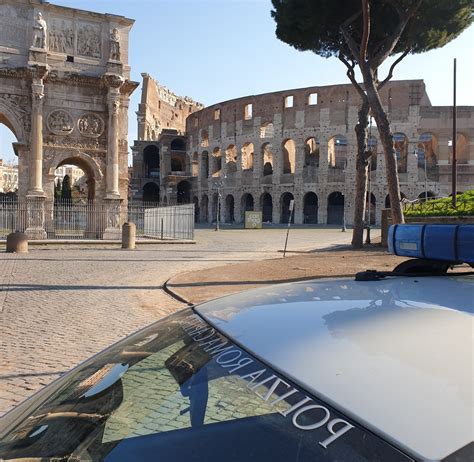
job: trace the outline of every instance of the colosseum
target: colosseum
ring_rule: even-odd
[[[143,74],[142,100],[138,111],[138,138],[133,147],[133,175],[131,183],[132,198],[165,203],[195,203],[196,222],[215,222],[218,214],[222,223],[243,223],[245,211],[261,211],[264,223],[288,223],[290,202],[294,199],[294,214],[292,218],[296,224],[351,224],[353,216],[356,140],[354,131],[359,103],[359,96],[350,84],[303,88],[249,96],[218,103],[206,108],[187,97],[180,97],[160,85],[147,74]],[[383,89],[381,97],[391,122],[397,160],[402,197],[412,200],[424,196],[448,196],[451,190],[452,122],[452,107],[431,105],[423,80],[390,81]],[[474,187],[474,153],[472,146],[474,131],[474,107],[457,107],[457,179],[460,192]],[[376,127],[370,126],[369,148],[378,154],[370,166],[370,215],[372,223],[380,224],[381,209],[389,206],[385,176],[384,158]]]

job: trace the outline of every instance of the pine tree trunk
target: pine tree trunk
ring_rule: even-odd
[[[355,248],[363,248],[364,217],[366,212],[367,178],[368,178],[368,162],[366,158],[367,130],[369,106],[367,100],[364,100],[358,114],[358,123],[355,128],[357,143],[356,166],[355,189],[354,216],[353,223],[352,246]]]
[[[404,218],[400,200],[400,190],[398,176],[397,165],[390,125],[387,115],[384,110],[380,97],[376,87],[375,76],[367,64],[359,66],[361,70],[367,95],[373,116],[376,122],[381,141],[383,147],[386,167],[386,176],[387,184],[390,200],[392,220],[394,224],[404,223]]]

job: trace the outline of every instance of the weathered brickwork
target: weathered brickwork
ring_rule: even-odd
[[[187,158],[182,171],[174,172],[163,166],[171,153],[160,146],[161,138],[156,143],[159,168],[159,200],[164,201],[193,201],[197,209],[196,219],[202,222],[215,221],[218,211],[218,190],[220,194],[220,219],[224,222],[243,222],[245,210],[263,211],[264,222],[283,223],[288,220],[290,200],[295,200],[294,222],[299,223],[351,223],[353,214],[352,206],[354,198],[356,142],[354,130],[360,98],[350,84],[289,90],[241,98],[216,104],[189,115],[186,120]],[[425,194],[425,175],[428,195],[449,195],[451,186],[452,108],[432,106],[422,80],[392,81],[380,93],[391,124],[397,156],[401,191],[404,197],[413,199]],[[474,151],[472,147],[474,132],[474,107],[458,107],[457,123],[458,190],[463,191],[474,186]],[[371,168],[371,221],[380,223],[380,210],[388,205],[383,153],[377,130],[373,125],[369,142],[370,148],[378,154]],[[134,165],[144,161],[143,152],[147,146],[135,149]],[[143,194],[138,187],[135,194]]]

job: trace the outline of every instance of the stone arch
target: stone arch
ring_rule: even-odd
[[[216,147],[213,151],[211,161],[211,176],[220,176],[222,168],[222,158],[221,151],[220,147]]]
[[[390,202],[390,197],[388,193],[385,198],[385,208],[389,208],[391,207]],[[402,200],[406,198],[406,196],[402,191],[401,194],[401,199],[399,200]]]
[[[270,193],[266,192],[261,195],[260,202],[262,213],[262,222],[272,223],[273,219],[273,201],[272,197]]]
[[[328,196],[327,207],[327,224],[334,224],[339,225],[343,224],[344,218],[344,210],[345,200],[343,193],[337,191],[332,193]]]
[[[170,149],[173,151],[185,151],[186,149],[186,144],[184,140],[179,138],[176,138],[172,140],[170,144]]]
[[[393,142],[397,163],[398,173],[406,173],[407,171],[408,142],[407,136],[404,133],[398,132],[393,134]]]
[[[294,219],[295,213],[290,211],[290,203],[294,198],[293,194],[289,192],[286,192],[281,195],[280,200],[280,223],[285,224],[289,221],[291,214],[291,223],[294,223]]]
[[[263,158],[263,176],[273,175],[274,163],[274,159],[272,149],[272,144],[270,143],[264,143],[262,146],[261,150],[261,154]]]
[[[269,122],[265,123],[263,123],[260,128],[260,138],[273,138],[274,136],[274,128],[273,123]]]
[[[347,146],[348,142],[346,136],[338,134],[330,138],[328,142],[328,166],[332,168],[339,169],[344,169],[346,164],[347,158]]]
[[[241,198],[241,207],[242,221],[245,222],[245,212],[248,211],[253,211],[254,209],[254,200],[253,196],[249,193],[244,193]]]
[[[438,154],[438,142],[437,138],[433,133],[429,132],[425,132],[420,134],[417,146],[417,151],[418,168],[424,168],[424,163],[426,158],[426,164],[427,168],[432,168],[437,166]]]
[[[29,133],[29,125],[26,121],[26,116],[22,120],[11,107],[0,99],[0,122],[10,129],[13,133],[17,139],[18,143],[29,143],[28,135]]]
[[[253,143],[249,142],[246,142],[242,147],[241,151],[242,155],[242,170],[245,171],[252,171],[254,167],[254,147]]]
[[[192,171],[191,169],[192,176],[196,177],[199,176],[199,160],[198,153],[196,152],[194,152],[192,156]]]
[[[47,175],[45,186],[54,189],[55,170],[64,165],[74,165],[82,169],[87,176],[88,197],[89,201],[95,199],[97,189],[103,182],[104,176],[97,161],[89,155],[79,151],[72,151],[68,150],[56,154],[48,161],[44,161],[44,170]]]
[[[233,223],[235,220],[235,203],[233,195],[230,194],[226,196],[225,201],[225,214],[224,219],[226,223]]]
[[[225,153],[225,157],[226,167],[227,173],[232,173],[236,172],[237,168],[237,153],[236,148],[234,144],[231,144],[226,148]]]
[[[303,224],[318,224],[318,199],[317,195],[313,192],[307,192],[303,199]]]
[[[151,181],[152,182],[147,182],[143,187],[143,192],[142,199],[144,202],[148,202],[159,203],[160,199],[160,196],[159,187],[155,182]]]
[[[159,149],[156,145],[150,144],[145,147],[143,151],[143,155],[144,177],[159,177],[160,171],[160,154]]]
[[[456,141],[456,157],[457,163],[462,164],[467,164],[470,160],[474,160],[474,158],[470,155],[468,143],[468,138],[464,133],[457,132]],[[451,163],[452,161],[452,151],[451,153]]]
[[[305,152],[305,157],[304,166],[306,167],[319,168],[320,159],[320,155],[319,142],[316,137],[309,137],[305,142],[304,148]]]
[[[191,202],[191,185],[188,181],[184,180],[180,182],[179,182],[177,186],[177,203],[180,204],[187,204]]]
[[[418,195],[418,199],[421,201],[423,201],[435,198],[436,196],[437,195],[433,192],[428,190],[427,192],[423,191]]]
[[[290,138],[283,141],[282,146],[282,154],[283,170],[283,174],[291,173],[295,173],[296,157],[296,145],[293,139]]]

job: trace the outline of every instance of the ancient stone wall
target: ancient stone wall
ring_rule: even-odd
[[[167,88],[161,85],[147,74],[143,72],[142,95],[141,102],[138,109],[138,140],[157,140],[163,129],[172,129],[177,130],[179,134],[184,134],[186,126],[186,120],[188,116],[194,112],[203,108],[201,104],[194,101],[188,97],[182,97],[175,94]]]
[[[353,213],[351,205],[354,199],[356,141],[354,130],[359,103],[358,95],[350,84],[323,87],[314,87],[246,97],[213,105],[188,116],[186,131],[188,138],[188,156],[190,160],[194,202],[200,206],[200,221],[215,221],[217,205],[217,189],[221,194],[222,200],[220,212],[222,220],[242,222],[245,210],[264,211],[264,220],[278,223],[287,221],[289,201],[295,199],[295,223],[350,223]],[[448,145],[452,124],[449,108],[432,107],[422,80],[389,82],[381,93],[382,101],[390,119],[397,153],[400,183],[403,196],[415,200],[425,189],[425,174],[424,155],[427,159],[426,184],[429,193],[446,196],[450,191],[450,149]],[[473,107],[458,110],[458,129],[459,191],[474,187],[474,151],[471,143],[474,136]],[[383,152],[375,125],[371,130],[370,147],[378,153],[371,172],[372,221],[380,222],[380,210],[388,204]]]

